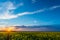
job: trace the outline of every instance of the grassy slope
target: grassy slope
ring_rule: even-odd
[[[10,40],[60,40],[60,32],[11,32],[9,34],[10,36]],[[0,32],[0,40],[6,40],[7,36],[7,33],[5,32]]]

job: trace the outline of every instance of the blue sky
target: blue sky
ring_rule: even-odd
[[[60,24],[60,0],[0,0],[0,26],[7,26],[20,25],[51,25]]]

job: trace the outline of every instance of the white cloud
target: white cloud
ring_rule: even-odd
[[[55,6],[48,8],[52,10],[53,9],[60,8],[60,4],[59,6]]]
[[[16,6],[11,2],[9,1],[7,2],[5,2],[1,4],[0,11],[0,19],[10,19],[17,18],[17,17],[26,15],[38,13],[46,11],[48,9],[48,10],[52,9],[59,8],[60,6],[54,6],[49,8],[44,9],[46,8],[38,10],[37,11],[29,12],[17,13],[19,14],[14,15],[13,11],[18,7],[23,5],[23,3],[21,3]],[[12,10],[12,11],[11,12],[11,10]],[[2,13],[2,14],[1,15],[1,13]]]
[[[31,12],[31,14],[33,14],[37,13],[46,11],[46,8],[43,8],[45,9],[41,9],[36,11]]]
[[[22,2],[17,5],[16,4],[17,9],[19,6],[23,6],[24,4]]]
[[[39,11],[29,12],[19,13],[15,15],[12,14],[8,11],[7,10],[4,14],[0,15],[0,19],[11,19],[16,18],[20,16],[31,14],[34,14],[39,12],[43,12],[45,10],[37,10]]]
[[[22,6],[24,4],[22,3],[21,3],[16,6],[11,2],[9,1],[2,3],[0,9],[0,19],[9,19],[16,18],[18,16],[16,15],[11,14],[13,13],[13,9],[14,11],[18,6]],[[11,10],[12,10],[12,11],[11,12]],[[2,13],[2,14],[1,15],[1,13]]]
[[[35,3],[36,1],[37,0],[32,0],[32,3]]]

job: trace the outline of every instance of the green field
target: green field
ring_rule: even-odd
[[[9,36],[9,40],[60,40],[60,32],[10,32],[9,34],[6,32],[0,32],[0,40],[7,40]]]

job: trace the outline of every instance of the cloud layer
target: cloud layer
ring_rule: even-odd
[[[15,16],[13,11],[16,9],[18,8],[16,7],[23,6],[23,3],[21,3],[16,6],[11,2],[9,1],[10,2],[5,2],[1,4],[0,11],[0,19],[11,19],[16,18],[21,16],[33,14],[43,12],[47,10],[48,9],[48,10],[55,9],[60,7],[60,5],[58,6],[53,6],[49,8],[44,8],[42,9],[31,12],[29,12],[17,13]]]
[[[0,19],[10,19],[18,17],[15,15],[13,15],[13,11],[18,7],[23,5],[23,3],[21,3],[16,6],[12,3],[12,2],[9,1],[5,2],[1,4],[0,5]]]
[[[11,27],[2,27],[1,26],[0,31],[7,31],[9,30],[14,31],[51,31],[49,29],[45,27],[37,28],[20,28],[13,26],[9,26]]]

